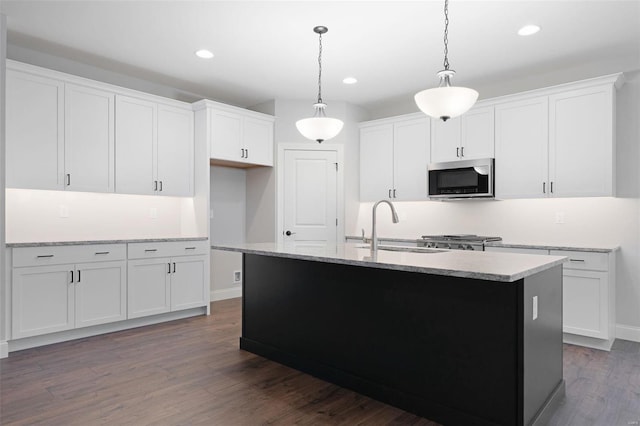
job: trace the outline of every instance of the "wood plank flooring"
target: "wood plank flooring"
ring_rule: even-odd
[[[212,303],[212,316],[193,318],[16,352],[0,362],[0,425],[243,425],[275,424],[280,425],[438,425],[430,421],[238,349],[238,339],[241,328],[241,305],[240,298]],[[551,420],[553,425],[577,425],[627,426],[640,424],[640,344],[618,340],[611,353],[565,345],[565,378],[567,382],[567,398]]]

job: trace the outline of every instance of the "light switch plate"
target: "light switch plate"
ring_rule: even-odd
[[[538,296],[534,296],[533,298],[532,305],[532,319],[535,320],[538,318]]]
[[[157,208],[150,208],[149,215],[150,218],[155,219],[158,217]]]
[[[68,206],[64,205],[60,205],[59,208],[59,217],[64,218],[68,218],[69,216],[69,210]]]

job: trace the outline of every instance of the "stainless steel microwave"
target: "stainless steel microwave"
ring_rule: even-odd
[[[448,162],[434,163],[429,164],[428,171],[429,198],[436,199],[457,199],[480,198],[494,198],[494,158],[487,159],[465,160]]]

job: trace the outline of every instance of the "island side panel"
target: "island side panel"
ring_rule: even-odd
[[[437,421],[454,424],[522,424],[521,399],[521,341],[518,337],[522,321],[522,282],[508,283],[326,263],[260,255],[244,254],[243,331],[241,347]]]
[[[523,311],[524,327],[523,339],[524,353],[523,361],[524,375],[524,424],[530,424],[535,420],[537,424],[546,424],[544,413],[538,412],[549,402],[547,414],[564,394],[563,366],[562,317],[562,264],[525,278],[524,283],[524,307]],[[535,320],[533,297],[537,297],[537,315]],[[548,401],[551,395],[557,400]]]

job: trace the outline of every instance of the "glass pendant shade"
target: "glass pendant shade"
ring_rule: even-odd
[[[299,120],[295,123],[298,130],[305,138],[316,141],[320,143],[333,138],[339,134],[343,127],[344,123],[338,119],[326,117],[324,111],[326,104],[315,104],[314,106],[316,110],[314,117]]]
[[[451,118],[459,116],[468,111],[475,103],[478,97],[478,91],[464,87],[446,86],[424,90],[416,94],[414,98],[417,105],[424,113],[432,117],[441,119],[445,121]]]

